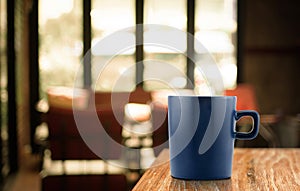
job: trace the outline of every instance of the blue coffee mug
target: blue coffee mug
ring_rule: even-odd
[[[232,173],[232,164],[234,145],[234,139],[249,140],[255,138],[259,130],[259,114],[255,111],[250,110],[240,111],[236,111],[236,102],[237,98],[234,96],[168,96],[168,115],[170,159],[171,176],[175,178],[191,180],[213,180],[230,178]],[[253,118],[253,129],[249,132],[235,132],[236,121],[244,116],[249,116]]]

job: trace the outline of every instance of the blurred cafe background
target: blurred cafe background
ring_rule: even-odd
[[[1,130],[0,143],[0,190],[28,190],[32,191],[65,190],[130,190],[163,149],[168,147],[167,96],[176,93],[199,95],[234,95],[238,97],[237,109],[253,109],[259,111],[261,118],[260,132],[258,137],[250,142],[236,141],[235,147],[274,148],[300,147],[300,32],[299,13],[300,1],[296,0],[283,1],[273,0],[95,0],[0,0],[0,84],[1,88],[0,117]],[[124,29],[129,29],[124,38],[134,45],[114,56],[109,47],[100,50],[93,47],[111,34]],[[179,51],[169,48],[140,44],[152,36],[162,38],[174,35],[172,28],[190,35],[178,40],[180,45]],[[83,116],[84,124],[89,131],[85,132],[88,139],[98,145],[96,154],[81,136],[75,120],[72,105]],[[101,134],[94,133],[91,118],[95,113],[105,131],[120,147],[116,148],[107,143]],[[237,122],[237,131],[250,131],[252,123],[250,119],[244,118]],[[218,68],[220,79],[208,63],[213,59],[214,67]],[[147,24],[158,24],[153,35]],[[110,157],[106,160],[97,154],[98,151]],[[109,63],[99,72],[99,63]],[[196,41],[201,43],[207,51],[198,47]],[[75,91],[73,84],[77,82]]]

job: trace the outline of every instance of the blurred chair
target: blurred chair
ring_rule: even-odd
[[[86,189],[91,190],[127,190],[128,185],[126,177],[126,171],[122,168],[117,168],[111,165],[106,161],[113,160],[119,160],[121,153],[121,148],[117,149],[111,145],[108,145],[103,131],[99,131],[99,124],[97,120],[94,120],[94,113],[101,122],[106,133],[118,143],[122,144],[122,135],[121,133],[122,127],[115,118],[110,105],[103,105],[95,110],[89,109],[88,100],[89,93],[84,90],[75,90],[65,87],[57,87],[47,91],[49,105],[49,109],[45,115],[45,120],[47,123],[49,134],[47,141],[48,150],[45,156],[42,172],[42,178],[41,187],[43,191],[54,190],[82,190]],[[81,130],[93,145],[98,145],[97,152],[92,151],[85,142],[80,133],[76,123],[73,108],[76,108],[76,113],[81,119],[81,123],[86,125]],[[96,153],[105,153],[105,155],[109,160],[103,160]],[[115,112],[117,116],[124,111],[117,108]],[[106,94],[102,94],[104,98],[112,96]]]
[[[259,112],[259,108],[257,103],[255,90],[253,86],[250,84],[238,84],[236,88],[231,90],[225,90],[224,94],[227,96],[237,96],[237,110],[255,110]],[[260,125],[259,134],[267,143],[269,148],[270,147],[279,147],[280,145],[279,140],[272,127],[273,126],[278,123],[278,118],[277,116],[272,114],[268,115],[264,115],[260,114]],[[243,131],[247,131],[252,126],[252,122],[251,118],[249,118],[245,117],[245,118],[240,119],[237,124],[238,128]],[[235,146],[243,146],[244,142],[245,141],[241,141]]]

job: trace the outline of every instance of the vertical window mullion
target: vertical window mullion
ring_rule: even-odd
[[[36,146],[35,139],[35,134],[36,128],[39,124],[40,122],[40,118],[39,114],[36,109],[36,104],[39,100],[40,99],[39,90],[39,52],[38,47],[39,43],[38,26],[38,0],[34,0],[32,3],[32,8],[29,14],[29,41],[31,42],[29,45],[30,48],[29,53],[29,61],[30,59],[29,66],[29,74],[30,91],[29,89],[30,95],[30,128],[31,126],[30,133],[30,141],[33,153],[38,151]]]
[[[191,58],[194,58],[194,52],[195,54],[194,47],[194,41],[195,23],[195,0],[188,0],[187,3],[187,46],[187,73],[186,73],[188,78],[187,81],[187,88],[192,89],[194,88],[194,72],[195,64]]]
[[[90,88],[92,83],[91,78],[91,51],[89,51],[91,48],[91,14],[90,16],[91,8],[91,0],[83,0],[83,57],[83,67],[84,87],[86,88]]]
[[[8,77],[7,81],[8,103],[8,130],[9,140],[8,138],[9,160],[10,172],[13,173],[18,170],[18,149],[17,142],[18,144],[17,137],[17,118],[16,95],[16,70],[15,61],[16,61],[15,46],[15,0],[7,0],[7,77]]]
[[[136,39],[136,55],[135,53],[136,59],[136,83],[137,85],[142,86],[143,84],[143,75],[144,67],[143,62],[144,56],[143,37],[143,32],[144,26],[143,28],[144,17],[143,19],[144,13],[144,0],[136,0],[136,35],[135,33]]]
[[[237,44],[236,42],[237,48],[236,54],[237,60],[237,83],[243,83],[244,81],[244,77],[243,68],[244,64],[243,60],[244,56],[243,55],[244,40],[245,17],[245,9],[246,3],[243,1],[237,1]]]

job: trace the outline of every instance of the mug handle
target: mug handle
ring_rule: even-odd
[[[258,113],[256,111],[250,110],[244,110],[242,111],[236,111],[235,119],[238,120],[242,117],[245,116],[250,116],[253,120],[253,127],[250,132],[234,132],[235,138],[241,140],[249,140],[253,139],[258,135],[259,129],[260,118]]]

